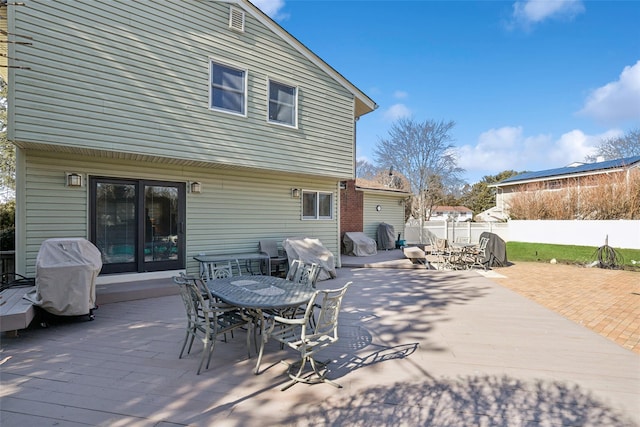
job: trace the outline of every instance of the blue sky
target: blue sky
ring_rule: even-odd
[[[409,117],[417,121],[440,120],[457,122],[452,132],[460,166],[466,169],[465,178],[470,184],[505,170],[528,171],[562,167],[593,153],[594,147],[601,139],[618,136],[640,126],[640,1],[592,1],[570,0],[487,1],[253,0],[257,6],[374,100],[380,107],[358,121],[357,157],[375,163],[374,150],[379,140],[387,137],[391,124],[400,117]]]

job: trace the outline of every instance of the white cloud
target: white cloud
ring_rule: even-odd
[[[252,3],[270,17],[274,19],[282,19],[286,16],[281,13],[281,11],[285,4],[285,0],[252,0]]]
[[[481,134],[476,145],[464,145],[458,149],[458,164],[467,171],[469,183],[474,183],[480,180],[483,176],[494,175],[506,170],[525,171],[536,171],[563,167],[577,161],[584,161],[585,157],[595,153],[595,148],[601,140],[622,135],[622,130],[613,129],[598,135],[588,135],[580,130],[572,130],[555,139],[550,135],[542,134],[530,136],[526,136],[522,127],[504,127],[496,129],[491,129]]]
[[[408,98],[408,93],[405,91],[398,90],[394,92],[393,96],[397,99],[404,99]]]
[[[625,121],[630,120],[640,121],[640,60],[633,65],[625,67],[621,73],[618,80],[609,83],[591,92],[587,99],[583,108],[577,114],[591,117],[600,122],[611,124],[619,124]]]
[[[523,0],[514,2],[513,9],[512,24],[518,24],[525,27],[525,28],[549,19],[571,19],[585,10],[584,5],[582,0],[559,0],[555,1],[545,0]]]
[[[398,119],[411,116],[411,110],[405,105],[401,103],[393,105],[386,110],[383,114],[384,119],[390,121],[394,121]]]

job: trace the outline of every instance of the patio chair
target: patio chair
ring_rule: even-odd
[[[236,259],[235,261],[219,262],[205,262],[200,264],[201,272],[201,278],[206,281],[230,277],[234,276],[234,265],[238,276],[241,275],[240,263]]]
[[[485,237],[481,237],[480,239],[478,248],[474,251],[473,256],[473,262],[471,263],[469,268],[480,267],[486,270],[488,269],[488,264],[489,263],[485,262],[486,256],[486,249],[489,242],[489,238]]]
[[[298,283],[305,283],[315,288],[319,273],[320,270],[318,264],[314,263],[306,263],[298,258],[292,261],[285,279],[291,281]]]
[[[247,317],[242,315],[238,308],[222,303],[215,302],[210,293],[207,301],[203,295],[202,287],[198,286],[195,281],[185,276],[176,276],[172,279],[179,286],[187,317],[187,325],[185,329],[185,336],[179,357],[182,358],[186,347],[188,355],[190,353],[193,343],[196,338],[202,341],[203,349],[197,372],[199,376],[206,356],[207,360],[206,368],[209,368],[211,358],[218,336],[224,335],[226,341],[226,333],[242,327],[248,327],[247,342],[247,351],[250,358],[250,337],[252,329],[252,323],[248,321]]]
[[[315,288],[320,269],[316,263],[306,263],[298,258],[292,261],[285,279],[296,283],[305,284]],[[267,311],[269,314],[292,318],[298,315],[304,315],[305,306],[301,306],[302,307],[287,308],[274,311]],[[312,317],[310,321],[314,322],[316,320]]]
[[[268,274],[275,273],[275,275],[281,274],[280,267],[283,267],[282,271],[283,275],[287,273],[288,263],[288,259],[284,251],[280,251],[277,246],[277,242],[274,240],[259,240],[259,252],[267,254],[270,258],[271,270]]]
[[[330,290],[317,290],[307,305],[303,317],[297,318],[288,318],[279,316],[267,317],[268,327],[263,338],[255,373],[259,373],[260,359],[266,342],[271,338],[300,353],[300,360],[293,364],[289,364],[288,374],[293,381],[281,388],[285,390],[300,381],[309,384],[326,382],[340,389],[340,385],[326,378],[328,361],[324,362],[317,361],[313,356],[318,352],[338,342],[338,317],[343,298],[348,288],[352,282],[348,282],[342,288]],[[305,372],[305,368],[308,363],[311,368],[311,372]],[[314,316],[315,311],[316,322],[312,323],[310,319]]]
[[[429,235],[431,254],[436,257],[437,267],[439,270],[452,268],[451,258],[452,254],[446,239],[441,239],[436,237],[432,235]]]

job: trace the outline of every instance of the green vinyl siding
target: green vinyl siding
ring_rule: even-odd
[[[203,162],[345,179],[352,176],[354,156],[354,95],[252,15],[246,13],[246,31],[240,34],[228,28],[229,3],[213,1],[162,2],[138,1],[98,1],[83,2],[60,0],[55,2],[26,2],[25,7],[10,7],[12,31],[34,38],[31,46],[15,46],[15,53],[30,70],[11,70],[16,95],[9,103],[16,118],[11,130],[14,140],[23,147],[38,147],[73,152],[95,151],[117,153],[129,158],[139,155],[160,157],[176,163]],[[248,69],[248,99],[247,118],[209,109],[209,59]],[[285,81],[298,87],[298,129],[267,123],[268,78]]]
[[[400,232],[404,237],[404,206],[401,202],[402,198],[397,196],[380,194],[373,192],[365,192],[364,197],[363,210],[363,230],[366,235],[377,241],[377,233],[379,224],[384,222],[393,226],[395,233],[395,239]],[[377,205],[382,206],[380,211],[375,210]]]
[[[193,256],[203,252],[210,254],[257,251],[259,239],[271,238],[281,240],[287,237],[304,236],[319,238],[332,253],[338,254],[338,228],[336,194],[337,181],[331,179],[237,169],[229,170],[189,167],[128,160],[116,160],[30,150],[24,153],[26,166],[24,194],[19,198],[25,216],[18,219],[24,223],[24,234],[19,245],[25,249],[18,253],[20,265],[28,276],[35,274],[35,258],[43,240],[56,237],[89,237],[88,187],[70,188],[65,186],[65,171],[94,176],[185,182],[197,181],[202,183],[202,193],[186,195],[186,252],[187,270],[194,273],[198,270]],[[301,221],[301,199],[291,197],[291,188],[307,188],[334,193],[334,220]]]

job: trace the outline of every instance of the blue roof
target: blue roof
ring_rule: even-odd
[[[540,171],[527,172],[505,179],[498,184],[511,183],[527,180],[532,180],[548,178],[558,176],[563,176],[596,171],[617,168],[628,167],[640,162],[640,156],[633,156],[630,157],[600,162],[580,164],[576,166],[570,166],[559,168]]]

